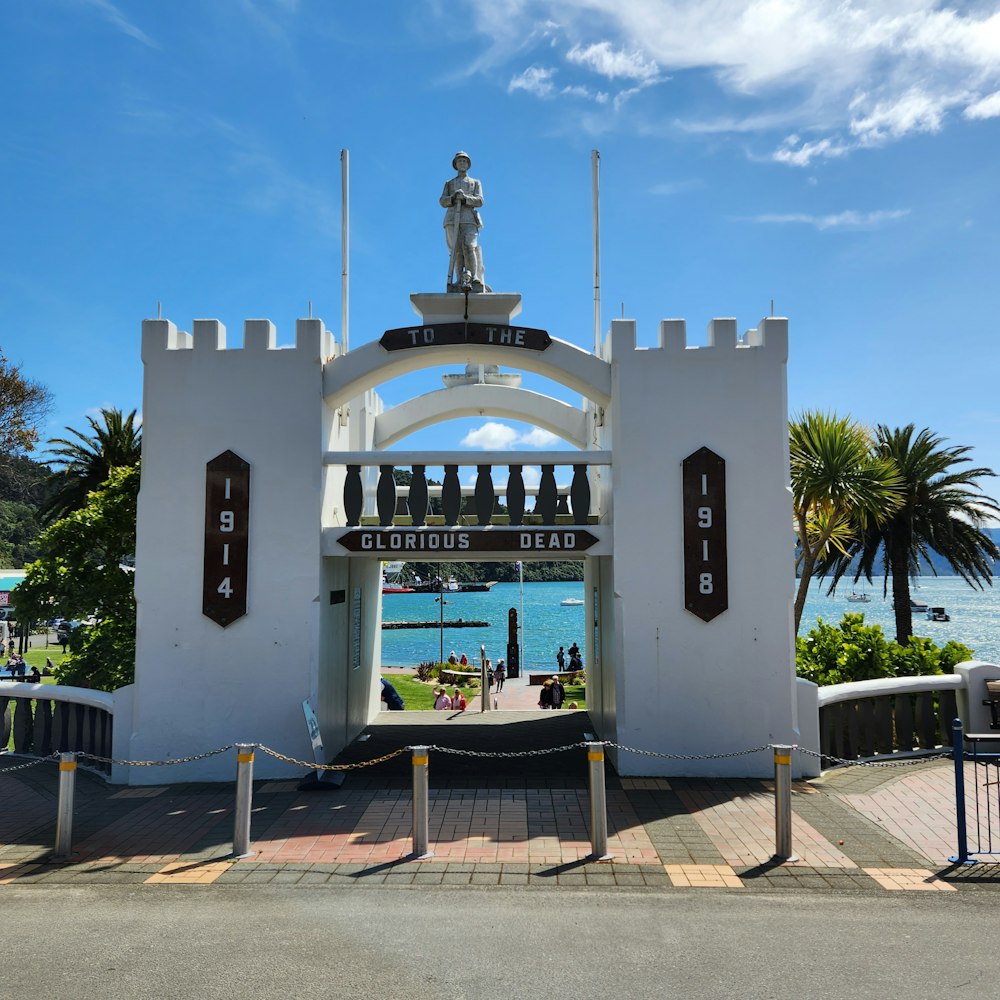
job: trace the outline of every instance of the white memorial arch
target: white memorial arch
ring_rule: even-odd
[[[655,348],[637,348],[634,321],[616,320],[596,355],[542,331],[517,326],[520,295],[451,293],[410,296],[419,322],[345,353],[319,319],[298,320],[294,347],[276,348],[276,328],[267,320],[246,320],[242,346],[228,346],[226,329],[216,320],[196,320],[189,335],[163,319],[143,322],[144,437],[136,561],[138,617],[136,683],[115,696],[115,756],[136,759],[186,757],[240,740],[257,741],[304,760],[311,755],[301,707],[304,698],[315,706],[326,750],[335,753],[358,734],[380,709],[381,559],[585,559],[589,714],[599,738],[647,750],[690,755],[724,754],[772,742],[798,742],[791,608],[793,557],[788,480],[786,380],[787,322],[770,317],[739,338],[734,319],[712,320],[706,346],[688,347],[684,321],[663,321]],[[385,451],[419,428],[470,414],[508,417],[546,428],[575,447],[563,452]],[[538,373],[583,396],[580,406],[511,385],[458,385],[384,409],[377,386],[425,366],[491,364]],[[621,774],[764,774],[771,768],[768,755],[674,762],[610,753]],[[424,469],[444,467],[443,518],[428,518]],[[232,761],[217,756],[186,768],[185,779],[231,779]],[[523,499],[522,465],[541,465],[543,473],[533,510]],[[458,516],[462,480],[475,472],[474,515]],[[259,775],[300,773],[268,757],[258,757]],[[393,468],[413,470],[409,494],[395,485]],[[131,769],[128,781],[163,780],[146,769]],[[510,520],[494,517],[494,497],[505,498]],[[555,482],[573,482],[559,508]],[[400,517],[397,494],[407,499],[411,516]]]

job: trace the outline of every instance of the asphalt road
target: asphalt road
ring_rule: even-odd
[[[25,1000],[141,1000],[167,997],[178,1000],[388,998],[664,998],[734,998],[738,1000],[981,997],[999,996],[994,948],[1000,923],[993,893],[901,893],[897,895],[780,896],[693,890],[666,894],[594,890],[355,889],[345,890],[261,887],[71,887],[0,887],[0,910],[8,942],[3,974],[4,995]]]

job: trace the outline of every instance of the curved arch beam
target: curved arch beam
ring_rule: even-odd
[[[532,372],[560,383],[603,406],[609,405],[611,389],[611,365],[591,353],[564,341],[553,338],[549,347],[543,352],[473,344],[447,345],[388,352],[376,340],[327,361],[323,373],[323,394],[330,407],[338,407],[369,389],[399,376],[428,367],[447,365],[463,366],[470,363],[493,363]]]
[[[389,447],[402,438],[427,426],[449,419],[487,415],[527,422],[545,429],[581,449],[587,445],[587,415],[585,411],[566,403],[530,390],[499,385],[474,384],[442,389],[413,398],[378,415],[375,420],[374,447],[378,449]]]

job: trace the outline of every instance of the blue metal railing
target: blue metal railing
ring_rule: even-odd
[[[980,734],[964,734],[961,719],[955,719],[952,728],[952,741],[955,779],[957,854],[948,859],[954,863],[969,864],[979,863],[979,855],[1000,855],[1000,842],[994,850],[993,840],[994,830],[1000,835],[1000,753],[986,753],[979,748],[981,744],[1000,743],[1000,733]],[[972,809],[974,824],[971,853],[968,820],[969,803],[966,797],[965,763],[972,763],[973,794]],[[970,744],[971,749],[966,750],[966,743]]]

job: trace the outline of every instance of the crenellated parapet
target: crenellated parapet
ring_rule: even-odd
[[[658,344],[651,348],[637,348],[635,320],[613,320],[610,339],[612,356],[620,361],[625,351],[660,351],[672,358],[684,357],[692,359],[693,363],[713,363],[713,359],[728,352],[748,352],[765,353],[775,361],[786,362],[788,354],[788,322],[786,318],[766,317],[761,320],[756,328],[750,329],[739,335],[736,318],[715,318],[708,323],[706,344],[689,344],[686,321],[682,319],[666,319],[660,322]]]
[[[268,319],[248,319],[244,321],[242,344],[229,346],[226,326],[217,319],[199,319],[193,321],[191,333],[178,329],[173,322],[163,319],[143,320],[141,353],[143,364],[154,364],[164,352],[176,352],[191,351],[193,356],[223,352],[235,354],[261,354],[270,353],[286,356],[291,351],[311,362],[324,362],[339,355],[340,347],[321,319],[297,319],[294,346],[277,346],[277,327]]]

